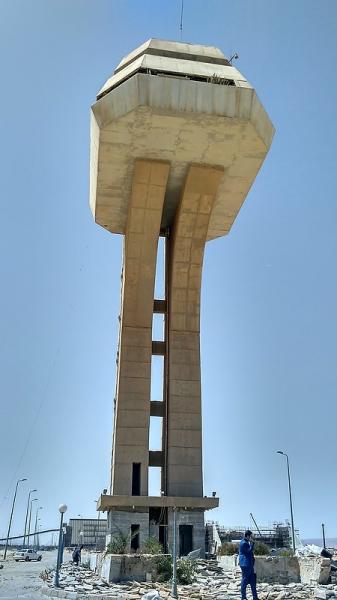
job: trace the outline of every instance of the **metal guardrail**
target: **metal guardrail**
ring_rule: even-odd
[[[55,532],[59,532],[59,528],[55,528],[57,529],[50,529],[41,531],[41,530],[29,534],[16,536],[9,537],[8,540],[25,539],[23,538],[31,537],[45,533]],[[0,538],[0,542],[5,542],[7,541],[7,537],[3,538]]]

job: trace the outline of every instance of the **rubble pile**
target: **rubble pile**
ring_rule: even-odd
[[[316,588],[314,598],[318,600],[325,600],[337,598],[337,585],[329,584],[323,587],[319,586],[320,587]]]
[[[162,600],[170,600],[170,584],[141,582],[128,582],[116,584],[109,584],[103,580],[98,575],[81,565],[77,567],[71,563],[66,563],[61,566],[60,577],[60,589],[55,589],[52,584],[54,571],[44,572],[43,577],[48,586],[44,592],[49,596],[73,599],[98,600],[140,600],[151,591],[156,591]],[[198,600],[240,600],[241,596],[240,591],[241,573],[239,569],[224,572],[215,561],[206,561],[198,560],[195,580],[191,585],[178,586],[179,598]],[[315,599],[315,585],[292,583],[288,585],[260,583],[258,587],[259,600],[306,600]],[[327,586],[333,594],[334,586]],[[318,599],[324,596],[316,596]]]

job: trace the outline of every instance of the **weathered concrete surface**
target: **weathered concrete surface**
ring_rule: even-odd
[[[155,496],[123,496],[101,495],[98,501],[97,508],[99,510],[105,511],[113,508],[117,510],[120,508],[134,506],[135,508],[156,507],[172,507],[172,506],[183,509],[191,509],[196,510],[200,509],[207,510],[217,507],[219,503],[219,499],[215,497],[206,497],[202,498],[194,497],[163,496],[159,497]]]
[[[238,559],[237,555],[231,555],[227,556],[226,555],[222,556],[217,556],[217,561],[220,567],[225,571],[234,571],[238,564]]]
[[[331,571],[331,563],[330,559],[323,558],[319,557],[303,557],[299,559],[300,575],[300,579],[303,583],[307,583],[316,582],[320,584],[328,584],[330,579]]]
[[[174,48],[176,77],[171,76],[173,58],[162,56],[159,70],[157,57],[147,55],[144,70],[155,69],[150,73],[141,72],[142,64],[133,64],[134,71],[124,74],[129,78],[97,101],[92,108],[90,202],[96,222],[112,232],[125,234],[134,160],[140,158],[169,161],[171,165],[163,216],[162,226],[167,227],[172,224],[189,164],[217,165],[225,170],[209,225],[207,239],[212,239],[228,233],[243,202],[262,164],[270,146],[275,131],[254,90],[235,67],[204,63],[204,57],[214,58],[214,50],[204,46],[195,46],[193,52],[201,52],[199,60],[182,60],[180,54],[188,52],[188,44],[176,43]],[[222,79],[232,79],[235,85],[221,85]],[[214,75],[221,79],[219,84],[208,82]],[[158,70],[162,73],[168,72],[168,77],[154,75]],[[205,77],[205,81],[195,80],[194,76]],[[158,42],[164,51],[166,42]],[[122,81],[123,71],[119,71],[118,78]],[[225,58],[217,48],[218,54]],[[106,89],[112,87],[109,82]]]
[[[315,556],[309,557],[292,557],[270,556],[265,557],[261,556],[255,556],[255,568],[258,581],[262,582],[288,584],[292,583],[315,584],[328,584],[330,579],[331,567],[330,560]],[[238,554],[231,556],[219,556],[217,560],[219,565],[226,571],[235,569],[238,565]]]
[[[149,536],[149,520],[155,520],[164,546],[167,542],[164,526],[172,520],[171,508],[181,507],[178,547],[183,554],[199,548],[204,552],[204,510],[219,503],[215,497],[210,504],[203,494],[200,350],[200,302],[203,259],[206,241],[228,233],[271,145],[274,129],[252,87],[217,48],[151,40],[125,58],[99,93],[97,102],[92,106],[90,202],[95,221],[111,232],[125,235],[122,287],[122,299],[110,496],[101,499],[100,503],[127,501],[124,512],[110,503],[108,520],[109,536],[120,531],[127,534],[139,527],[142,542]],[[158,299],[154,297],[157,247],[159,235],[165,236],[165,297],[158,312],[164,315],[164,340],[152,340],[152,319]],[[163,357],[163,388],[162,409],[158,398],[151,398],[151,362],[154,355]],[[149,510],[148,475],[150,467],[161,468],[161,486],[157,504]],[[154,415],[161,418],[162,437],[160,449],[149,448],[149,430],[152,402],[156,403]],[[178,504],[167,504],[163,511],[162,496],[167,500],[178,497]],[[143,510],[136,496],[147,502]],[[195,499],[196,505],[189,506],[190,499]]]
[[[287,584],[292,583],[297,583],[301,582],[300,573],[299,559],[295,557],[259,557],[255,557],[255,566],[258,580],[262,582]]]
[[[167,425],[168,446],[167,451],[167,495],[203,497],[202,460],[201,384],[200,353],[200,297],[203,260],[209,221],[223,172],[220,168],[193,165],[189,167],[179,206],[172,229],[169,264],[169,330],[168,343],[169,405]]]
[[[137,160],[135,164],[126,230],[124,249],[123,280],[123,295],[119,349],[118,380],[115,414],[112,473],[112,493],[116,495],[130,495],[132,488],[132,462],[141,464],[141,483],[140,496],[148,495],[149,439],[152,339],[153,304],[157,248],[163,204],[169,168],[167,163],[152,161]]]
[[[142,582],[146,581],[147,574],[149,574],[156,578],[157,572],[156,563],[157,557],[152,555],[139,554],[127,555],[121,555],[107,554],[104,559],[101,570],[101,578],[108,582],[114,582],[135,581]]]
[[[282,584],[297,583],[301,582],[299,562],[297,558],[289,557],[267,557],[255,556],[255,568],[258,581],[268,583],[275,583]],[[234,570],[238,565],[238,558],[237,554],[232,556],[218,556],[218,564],[225,570]]]
[[[179,74],[198,76],[203,76],[214,79],[214,75],[231,80],[237,85],[252,87],[241,73],[233,66],[229,62],[218,48],[193,44],[154,39],[150,39],[123,58],[116,68],[113,75],[104,85],[98,93],[98,98],[103,96],[136,71],[142,66],[147,69],[151,69]]]

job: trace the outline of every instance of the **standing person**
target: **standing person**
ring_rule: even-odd
[[[247,530],[245,533],[244,538],[241,540],[239,548],[239,565],[241,568],[242,573],[241,590],[241,600],[247,600],[246,593],[247,585],[250,585],[252,592],[253,600],[258,600],[257,592],[256,587],[256,575],[254,571],[254,564],[255,560],[254,555],[254,543],[251,530]]]
[[[83,549],[83,545],[79,546],[81,547],[76,547],[73,552],[72,557],[74,563],[75,563],[77,567],[80,561],[81,563],[81,550]]]

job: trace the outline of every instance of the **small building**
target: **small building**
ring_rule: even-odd
[[[96,548],[101,550],[105,548],[105,544],[107,531],[107,519],[89,518],[75,518],[70,520],[66,527],[65,542],[65,546],[70,547],[80,545],[89,548]]]

